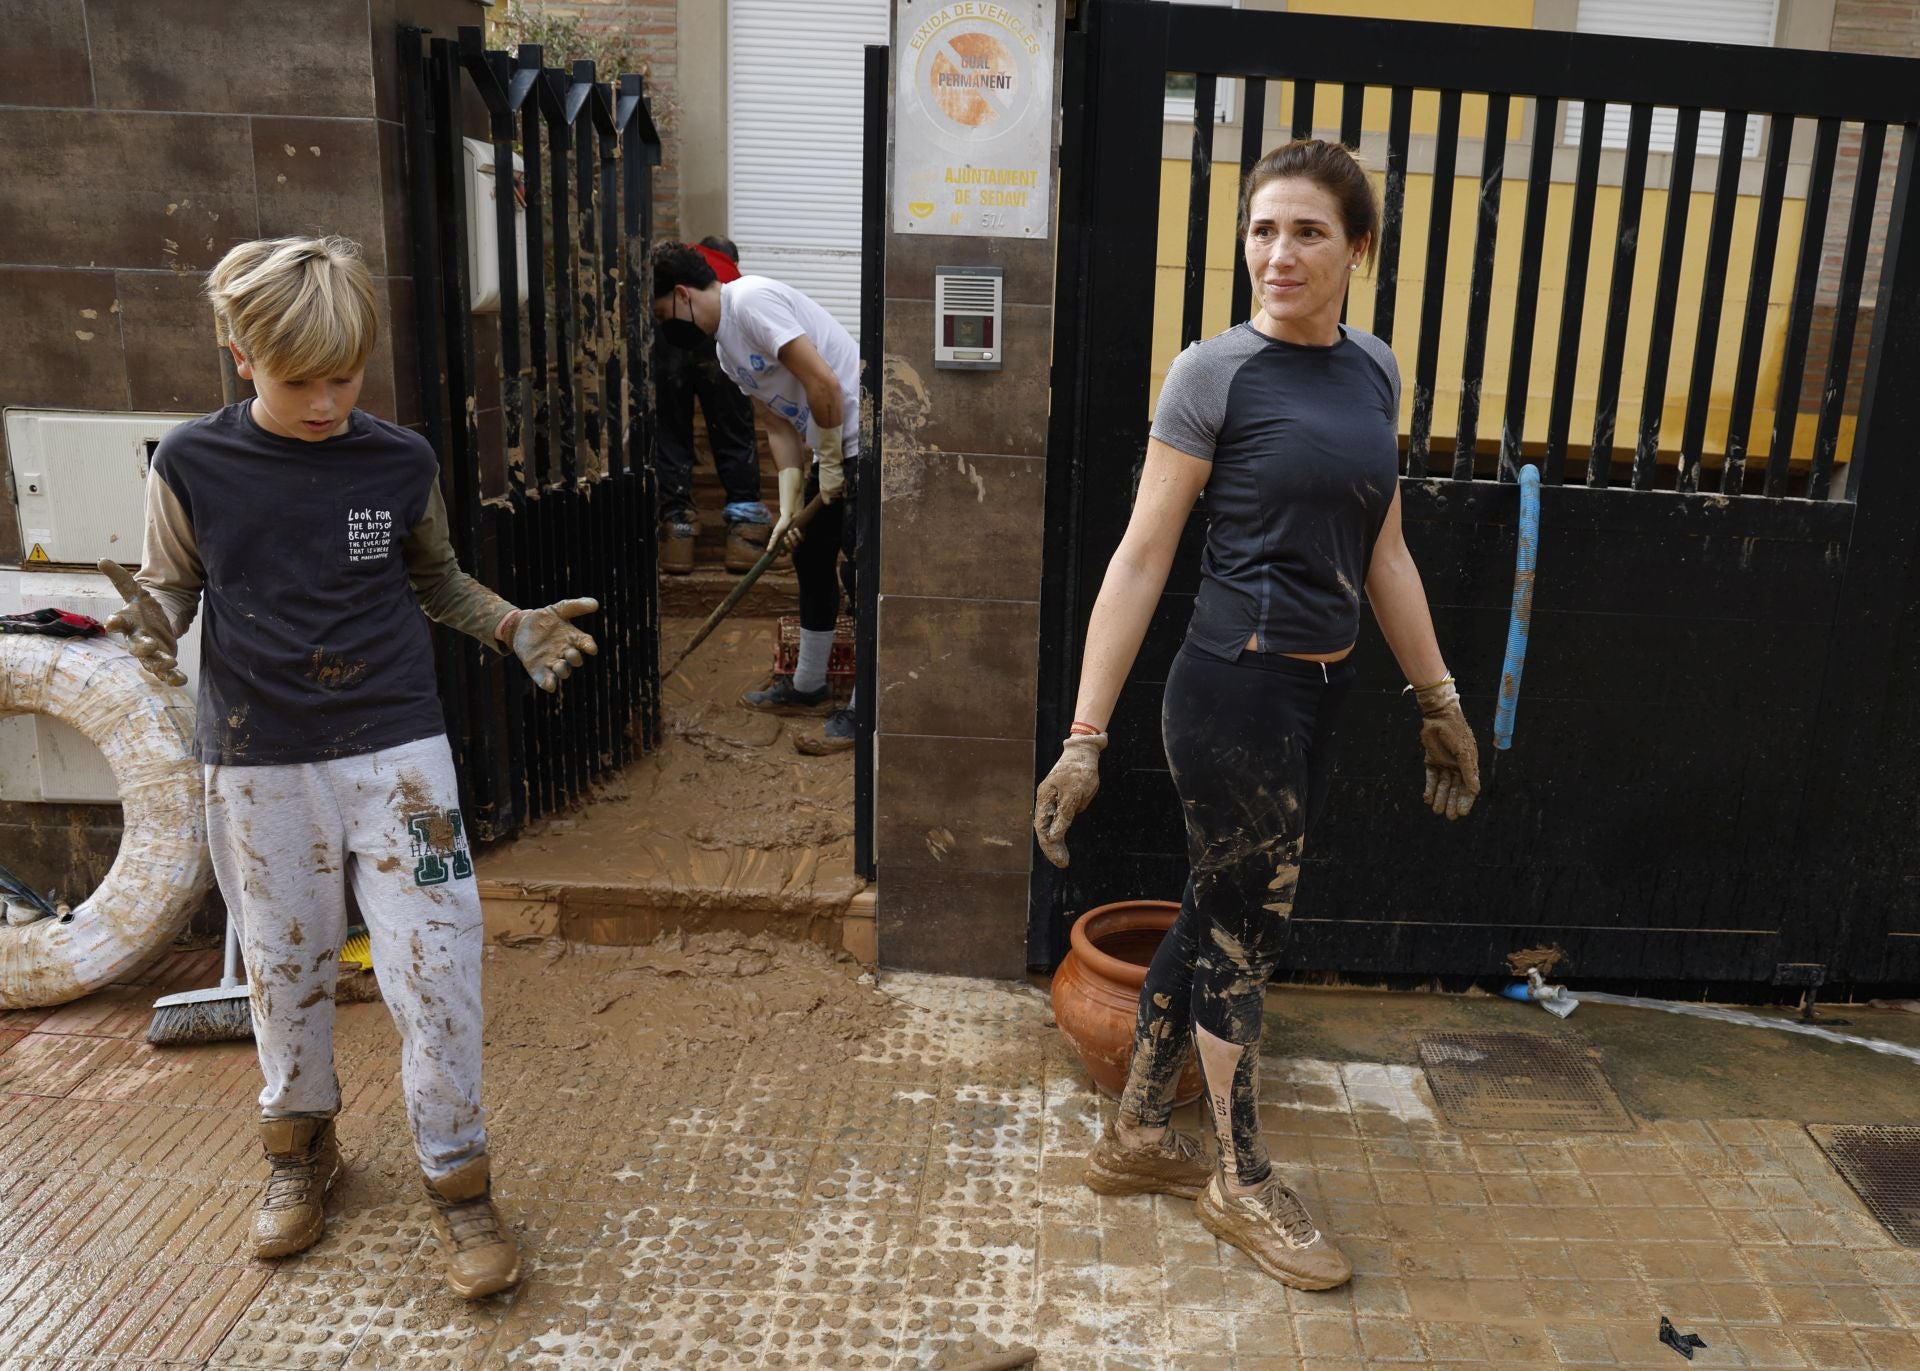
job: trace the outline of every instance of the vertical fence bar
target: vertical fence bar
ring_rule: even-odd
[[[1516,300],[1523,303],[1516,311],[1509,356],[1508,387],[1499,460],[1499,479],[1516,480],[1522,455],[1535,330],[1535,313],[1524,304],[1538,299],[1547,214],[1550,199],[1553,144],[1557,136],[1558,100],[1543,95],[1535,100],[1525,206],[1523,218]]]
[[[1592,244],[1592,228],[1605,109],[1604,101],[1584,101],[1568,246],[1561,313],[1552,388],[1546,448],[1540,474],[1544,484],[1558,484],[1563,481],[1577,372]]]
[[[854,788],[854,869],[869,881],[877,877],[874,844],[874,742],[878,681],[876,652],[883,422],[887,135],[890,47],[880,44],[865,47],[861,230],[862,267],[860,337],[862,404],[862,426],[856,495],[856,668]]]
[[[1296,140],[1309,139],[1314,136],[1315,120],[1316,84],[1308,80],[1299,80],[1294,83],[1291,129],[1291,137]]]
[[[1504,93],[1487,94],[1476,230],[1471,272],[1461,386],[1452,475],[1457,480],[1473,479],[1484,374],[1493,271],[1497,245],[1500,202],[1505,169],[1506,139],[1511,97]]]
[[[1725,464],[1722,471],[1721,494],[1743,494],[1748,443],[1754,414],[1759,366],[1766,330],[1766,319],[1776,254],[1793,127],[1793,117],[1776,113],[1770,117],[1767,135],[1768,144],[1742,328],[1731,400]]]
[[[571,218],[570,160],[572,136],[571,79],[563,70],[548,69],[539,91],[547,129],[552,227],[551,231],[554,371],[553,375],[554,407],[558,416],[558,473],[552,478],[559,483],[571,484],[577,462],[578,424],[573,385],[571,360],[575,345],[574,271],[576,261]]]
[[[596,385],[602,397],[603,461],[590,510],[594,548],[599,557],[592,572],[617,586],[624,560],[613,540],[613,489],[624,467],[624,421],[618,384],[619,344],[618,287],[621,239],[619,232],[615,110],[610,82],[597,82],[593,99],[598,153],[597,207],[599,212],[596,290],[599,296],[600,339]],[[595,775],[617,764],[624,728],[616,707],[615,676],[596,672],[591,678],[596,737]]]
[[[1216,80],[1213,73],[1198,73],[1195,78],[1192,148],[1190,164],[1189,195],[1181,343],[1183,348],[1199,338],[1203,327],[1208,223],[1211,191]]]
[[[1691,198],[1700,111],[1698,107],[1681,107],[1678,112],[1653,313],[1642,409],[1631,483],[1637,491],[1651,488],[1657,468],[1658,447],[1664,412],[1673,332]]]
[[[1623,170],[1600,368],[1595,403],[1595,419],[1588,463],[1587,484],[1602,489],[1609,485],[1639,236],[1644,204],[1644,189],[1653,111],[1651,106],[1636,103],[1630,109],[1627,151]]]
[[[1407,87],[1393,87],[1390,100],[1387,162],[1384,180],[1381,245],[1377,260],[1377,279],[1372,333],[1391,345],[1397,293],[1398,264],[1405,207],[1405,189],[1413,91]]]
[[[1440,93],[1440,107],[1434,145],[1434,159],[1419,330],[1416,345],[1416,359],[1406,469],[1409,476],[1426,477],[1446,288],[1446,269],[1449,247],[1461,101],[1461,92],[1449,88]]]
[[[1696,491],[1701,463],[1730,254],[1734,214],[1737,203],[1747,115],[1744,111],[1725,112],[1709,237],[1681,443],[1677,488],[1683,492]]]
[[[517,49],[514,81],[526,84],[519,108],[520,152],[524,167],[527,286],[527,351],[528,461],[523,482],[524,503],[518,515],[518,569],[524,603],[545,603],[541,572],[546,557],[540,503],[552,459],[552,396],[548,353],[547,190],[545,171],[546,131],[542,116],[543,50],[539,45],[522,45]],[[547,710],[537,691],[527,691],[522,700],[522,736],[526,740],[524,766],[527,820],[538,820],[554,807],[551,784],[552,748]]]
[[[1860,297],[1870,243],[1875,202],[1882,169],[1886,130],[1885,123],[1869,122],[1863,125],[1835,315],[1832,344],[1824,381],[1807,493],[1810,499],[1827,500],[1848,383]]]
[[[1352,149],[1359,149],[1363,128],[1365,87],[1362,83],[1348,82],[1342,88],[1340,137],[1342,144]]]
[[[446,338],[445,370],[450,416],[442,467],[449,479],[449,524],[455,551],[464,566],[484,576],[480,495],[475,352],[467,264],[468,233],[464,159],[460,56],[454,39],[431,39],[430,69],[433,101],[433,157],[438,207],[441,311]],[[455,683],[461,714],[459,734],[452,738],[464,793],[471,797],[465,806],[470,833],[482,839],[493,837],[504,806],[503,777],[497,771],[505,752],[492,729],[487,670],[478,645],[456,635],[452,652],[459,665]]]
[[[1243,111],[1240,173],[1243,186],[1264,152],[1263,146],[1267,82],[1257,77],[1243,80]],[[1251,280],[1243,259],[1242,244],[1235,242],[1229,324],[1251,317]],[[1242,227],[1236,224],[1236,237]]]
[[[641,570],[646,605],[644,668],[646,675],[646,741],[651,748],[663,742],[662,686],[659,661],[661,628],[658,586],[658,475],[654,459],[656,428],[653,416],[651,375],[653,329],[649,312],[637,351],[630,365],[636,377],[635,392],[648,398],[645,460],[639,507],[632,513],[636,523],[633,533],[646,551]],[[629,230],[637,232],[639,242],[650,249],[654,234],[652,169],[662,162],[662,143],[647,108],[644,77],[634,77],[634,91],[641,101],[640,112],[646,121],[642,134],[644,158],[639,173],[639,191],[634,211],[638,221]],[[652,277],[649,252],[643,250],[639,297],[650,309]]]
[[[1836,116],[1818,120],[1809,176],[1793,296],[1776,393],[1765,493],[1771,497],[1785,496],[1804,382],[1804,369],[1819,280],[1841,121]]]

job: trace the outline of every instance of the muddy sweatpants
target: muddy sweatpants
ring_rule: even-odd
[[[480,1103],[482,918],[448,741],[442,735],[370,753],[316,763],[205,768],[209,841],[221,892],[236,923],[250,986],[256,1045],[265,1085],[259,1099],[262,1117],[333,1116],[341,1098],[333,1051],[337,958],[346,934],[345,886],[349,879],[369,933],[380,989],[401,1037],[401,1077],[413,1139],[424,1172],[438,1178],[486,1151],[485,1117]]]
[[[1163,699],[1163,742],[1185,821],[1191,870],[1177,921],[1156,953],[1142,989],[1132,1065],[1120,1108],[1124,1117],[1152,1127],[1168,1122],[1175,1081],[1190,1044],[1198,1048],[1223,1166],[1248,1184],[1264,1180],[1271,1167],[1257,1125],[1257,1073],[1265,991],[1284,950],[1304,842],[1323,812],[1333,772],[1337,719],[1355,671],[1351,660],[1324,665],[1271,654],[1246,653],[1231,663],[1183,647],[1168,675]]]

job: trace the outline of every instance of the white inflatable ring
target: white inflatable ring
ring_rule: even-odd
[[[52,918],[21,926],[0,926],[0,1010],[62,1004],[127,976],[159,953],[178,935],[211,886],[211,868],[206,839],[203,772],[193,755],[193,706],[187,691],[154,682],[117,640],[69,639],[0,634],[0,715],[38,711],[68,724],[97,745],[113,771],[123,807],[124,831],[115,862],[101,885],[64,920]]]

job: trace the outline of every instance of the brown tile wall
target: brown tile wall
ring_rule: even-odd
[[[875,840],[878,875],[877,952],[885,966],[1014,978],[1025,971],[1039,618],[1054,263],[1052,241],[889,236],[887,244]],[[935,371],[932,361],[934,268],[954,264],[1003,266],[1005,368],[998,372]]]
[[[382,339],[369,366],[362,406],[406,423],[417,421],[397,83],[398,25],[410,22],[447,37],[488,13],[478,0],[269,0],[215,5],[203,0],[0,0],[0,166],[10,190],[0,201],[0,294],[8,320],[0,335],[0,406],[203,412],[221,403],[220,372],[202,287],[206,271],[233,243],[263,235],[334,231],[359,239],[380,286]],[[117,806],[0,805],[0,853],[35,884],[90,890],[111,862],[120,837]],[[0,563],[18,564],[22,550],[10,503],[0,501]],[[8,472],[0,437],[0,481]]]

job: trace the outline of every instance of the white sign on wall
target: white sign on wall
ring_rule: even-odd
[[[896,232],[957,236],[1044,237],[1048,229],[1051,186],[1050,145],[1055,99],[1054,0],[900,0],[894,59],[896,104],[893,227]]]

